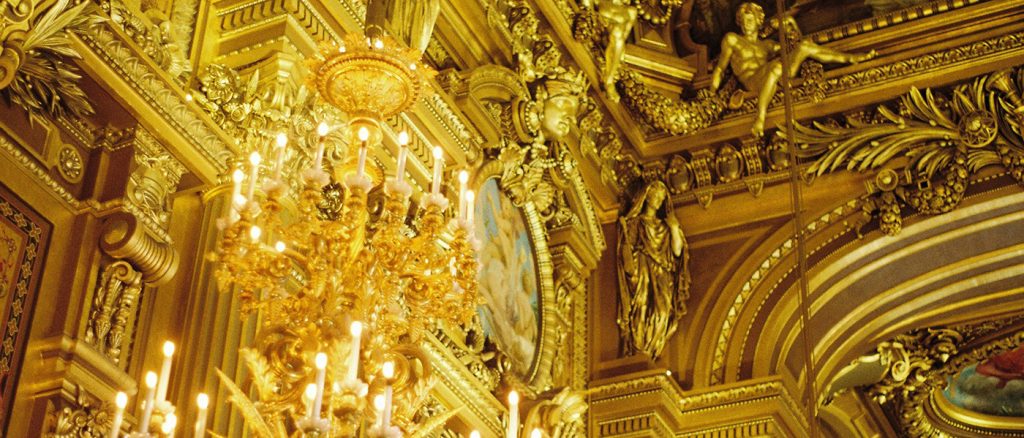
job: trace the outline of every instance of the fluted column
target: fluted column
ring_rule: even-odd
[[[237,381],[242,381],[244,366],[239,357],[239,348],[252,343],[256,332],[256,316],[242,318],[239,313],[239,305],[236,294],[218,290],[214,276],[216,265],[208,261],[205,256],[214,250],[220,233],[216,225],[217,219],[223,216],[229,207],[230,185],[220,185],[204,193],[202,197],[202,216],[197,227],[196,242],[196,255],[189,280],[185,282],[189,290],[183,323],[182,343],[184,347],[179,361],[188,365],[179,374],[183,383],[175,387],[175,396],[181,406],[188,406],[188,415],[182,418],[190,429],[195,424],[195,398],[198,393],[205,392],[210,396],[210,411],[208,428],[223,436],[241,436],[245,427],[241,418],[230,406],[215,374],[215,369],[219,369]]]

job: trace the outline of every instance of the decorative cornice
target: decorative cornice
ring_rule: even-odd
[[[233,147],[225,141],[226,137],[200,117],[184,97],[185,93],[164,76],[151,62],[139,56],[138,52],[120,35],[119,31],[105,23],[91,26],[78,35],[82,42],[97,56],[113,69],[138,92],[163,119],[178,131],[205,160],[207,164],[220,173],[227,171],[227,164],[231,158]]]

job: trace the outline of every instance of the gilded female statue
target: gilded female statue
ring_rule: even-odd
[[[679,318],[686,312],[685,301],[688,297],[690,280],[687,268],[688,254],[686,241],[675,215],[666,185],[660,181],[656,180],[647,184],[640,192],[627,214],[619,219],[620,232],[618,243],[619,312],[617,321],[623,343],[623,352],[627,355],[643,352],[655,360],[661,354],[668,340],[677,328]]]

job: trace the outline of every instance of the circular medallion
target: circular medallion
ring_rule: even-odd
[[[992,113],[982,110],[978,110],[968,114],[961,119],[958,125],[960,141],[964,146],[972,148],[978,148],[986,146],[994,140],[998,132],[997,122]]]
[[[63,178],[69,182],[76,183],[80,181],[83,173],[83,161],[81,156],[75,148],[65,145],[58,153],[58,169]]]

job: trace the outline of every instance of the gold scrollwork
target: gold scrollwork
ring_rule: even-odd
[[[876,351],[885,365],[885,373],[881,380],[864,388],[865,392],[890,413],[898,428],[907,436],[962,436],[963,432],[983,430],[985,435],[1018,436],[1019,430],[1001,432],[1000,424],[972,420],[969,414],[959,416],[959,421],[951,421],[950,417],[937,410],[936,398],[944,398],[942,391],[949,383],[949,379],[969,365],[1017,347],[1024,342],[1024,331],[1020,330],[1021,317],[1003,319],[943,328],[929,328],[916,330],[896,337],[879,345]]]
[[[884,172],[879,176],[890,180],[876,183],[877,193],[870,194],[864,205],[866,214],[879,218],[885,235],[896,235],[901,229],[900,203],[922,213],[932,215],[951,211],[960,203],[968,187],[970,176],[991,165],[1003,165],[1017,181],[1024,185],[1024,151],[1019,123],[1021,91],[1024,86],[1024,69],[1017,68],[994,73],[954,87],[946,92],[913,89],[898,100],[895,106],[879,105],[875,112],[864,116],[847,116],[844,122],[832,120],[814,122],[811,126],[796,124],[795,140],[800,157],[814,159],[807,171],[809,175],[817,176],[844,168],[860,172],[883,167],[899,158],[906,166],[898,171],[911,175],[905,182]]]

